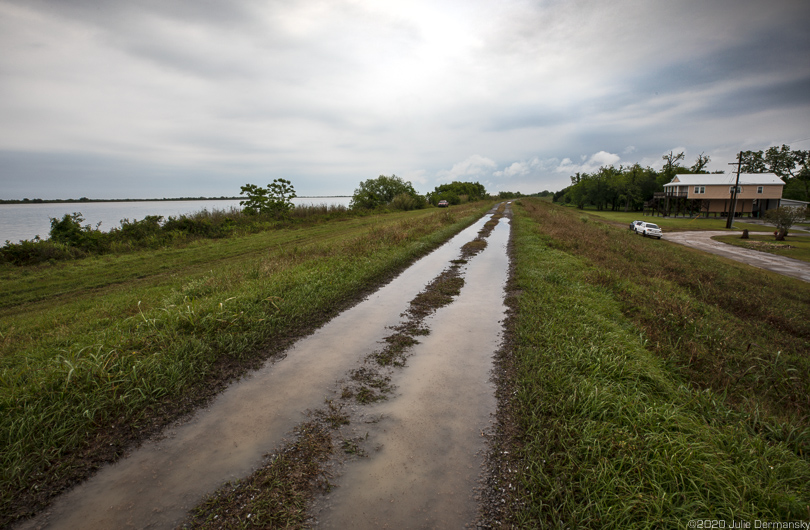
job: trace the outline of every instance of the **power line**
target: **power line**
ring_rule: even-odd
[[[795,140],[787,143],[793,144],[791,143],[796,143],[808,140],[810,140],[810,137],[808,137],[804,138]]]

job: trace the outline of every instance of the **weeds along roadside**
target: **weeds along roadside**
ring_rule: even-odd
[[[804,374],[810,373],[810,301],[810,287],[807,283],[680,246],[636,237],[628,230],[616,229],[557,208],[544,207],[537,202],[528,202],[525,209],[541,226],[550,246],[584,258],[589,266],[587,282],[604,289],[620,301],[623,313],[646,332],[648,347],[698,389],[708,388],[725,396],[728,403],[739,409],[759,416],[774,417],[803,427],[793,434],[802,438],[786,438],[806,455],[810,453],[810,395]]]
[[[523,199],[514,207],[514,242],[513,313],[509,325],[513,345],[505,357],[512,371],[510,411],[518,424],[510,442],[496,446],[505,464],[493,487],[512,501],[499,522],[523,527],[620,528],[682,527],[691,519],[788,521],[810,519],[807,407],[806,400],[807,327],[796,318],[808,314],[808,288],[800,281],[764,273],[660,242],[637,237],[554,206]]]
[[[56,310],[46,300],[22,305],[18,316],[11,307],[3,310],[0,365],[0,410],[2,518],[1,525],[41,508],[53,494],[84,477],[104,461],[116,458],[130,441],[197,405],[231,378],[280,350],[295,338],[307,333],[415,259],[431,250],[482,215],[489,205],[478,204],[445,210],[427,210],[375,217],[318,227],[310,240],[307,230],[296,230],[294,242],[284,238],[290,233],[279,233],[285,246],[274,246],[270,234],[266,242],[271,251],[240,253],[238,240],[232,253],[203,264],[193,265],[187,277],[181,271],[169,281],[151,259],[142,264],[155,278],[139,278],[136,271],[120,284],[100,285],[55,298]],[[96,271],[115,270],[115,258]],[[149,303],[138,304],[140,291],[148,293]],[[26,277],[21,271],[17,280],[25,285]]]

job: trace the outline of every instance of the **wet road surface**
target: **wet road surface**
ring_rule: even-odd
[[[439,310],[426,322],[432,333],[414,347],[407,367],[395,376],[396,396],[380,404],[368,407],[368,413],[380,415],[381,421],[362,427],[368,434],[367,445],[380,447],[365,458],[351,464],[346,472],[335,482],[337,489],[321,503],[325,507],[314,514],[322,528],[462,528],[476,519],[478,505],[473,496],[486,447],[483,434],[496,407],[494,388],[489,379],[493,356],[500,344],[501,322],[505,315],[504,290],[508,268],[507,247],[509,235],[508,219],[504,218],[494,229],[484,250],[470,260],[464,272],[465,284],[454,303]]]
[[[688,246],[764,269],[810,282],[810,263],[768,253],[748,249],[727,244],[710,239],[715,236],[728,235],[742,236],[742,232],[719,231],[690,231],[664,233],[663,239]]]
[[[462,245],[474,239],[490,216],[486,216],[402,273],[399,277],[291,348],[284,359],[270,363],[224,391],[208,408],[199,412],[187,422],[169,429],[160,440],[150,441],[55,501],[49,509],[18,528],[114,529],[129,528],[175,528],[193,506],[225,482],[247,476],[261,464],[263,456],[282,444],[296,425],[306,420],[305,411],[321,407],[338,380],[378,349],[383,339],[401,320],[410,300],[459,256]],[[395,391],[388,401],[374,406],[380,419],[368,435],[378,449],[362,462],[349,463],[333,498],[321,506],[319,518],[332,527],[384,527],[461,526],[474,520],[476,505],[472,495],[483,459],[483,433],[496,406],[489,378],[492,358],[499,344],[507,268],[508,219],[502,218],[489,237],[488,246],[465,265],[466,283],[456,300],[425,321],[432,331],[415,346],[406,366],[395,374]],[[362,496],[371,489],[372,497]]]

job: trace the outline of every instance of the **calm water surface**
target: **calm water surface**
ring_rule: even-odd
[[[196,200],[190,201],[99,202],[85,203],[60,203],[0,205],[0,247],[6,241],[16,243],[22,240],[32,240],[38,235],[44,239],[48,237],[50,229],[50,218],[61,218],[66,214],[80,212],[85,220],[83,224],[89,224],[94,227],[101,222],[100,230],[107,231],[119,227],[121,219],[140,220],[149,215],[159,215],[165,218],[203,211],[240,209],[239,200]],[[348,206],[351,197],[326,197],[324,198],[296,198],[292,201],[297,205],[339,205]]]

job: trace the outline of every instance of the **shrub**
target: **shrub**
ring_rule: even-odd
[[[423,203],[416,197],[407,193],[400,193],[394,197],[390,204],[391,207],[395,209],[407,211],[417,209],[421,207]]]
[[[86,256],[87,253],[79,249],[49,240],[43,240],[36,238],[33,240],[24,240],[17,243],[12,243],[7,240],[4,247],[0,248],[0,263],[9,263],[15,265],[34,265],[47,262],[59,260],[73,259]]]
[[[777,228],[776,240],[783,241],[789,230],[794,224],[804,219],[807,211],[804,209],[785,206],[782,206],[765,212],[764,219],[774,224]]]
[[[50,239],[54,242],[59,243],[87,251],[92,250],[98,251],[103,250],[106,245],[105,234],[97,228],[93,229],[89,224],[82,226],[81,224],[84,220],[80,212],[75,212],[71,214],[65,214],[62,219],[51,218]]]
[[[454,205],[469,201],[475,201],[485,199],[488,195],[484,186],[477,182],[464,182],[454,181],[454,182],[437,186],[433,192],[429,194],[430,202],[435,205],[441,200],[446,200]]]
[[[361,183],[359,188],[355,190],[350,207],[352,209],[373,209],[378,207],[391,205],[396,196],[407,195],[418,201],[419,196],[409,181],[404,181],[395,175],[389,176],[380,175],[377,179],[369,179]]]
[[[121,221],[121,226],[120,231],[121,235],[128,239],[137,240],[141,240],[157,233],[161,230],[161,226],[162,216],[151,215],[146,217],[140,221],[136,220],[130,221],[126,218]]]

